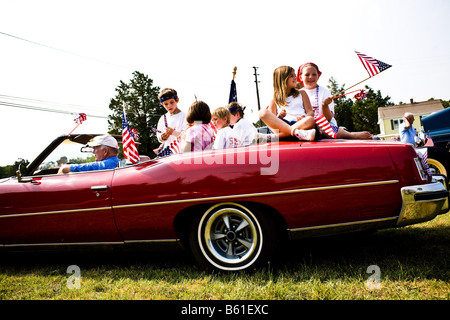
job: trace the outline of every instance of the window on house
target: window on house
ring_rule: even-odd
[[[403,119],[395,119],[391,120],[391,129],[394,130],[398,130],[399,128],[399,126],[402,122],[403,124]]]

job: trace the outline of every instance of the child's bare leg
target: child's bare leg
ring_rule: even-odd
[[[355,139],[368,140],[372,139],[373,135],[369,132],[367,131],[353,132],[349,132],[341,128],[339,128],[339,130],[337,134],[337,139]]]
[[[298,121],[290,127],[292,128],[290,129],[301,129],[306,130],[315,128],[315,121],[313,117],[311,116],[305,116],[305,117]]]
[[[273,132],[275,132],[279,131],[279,136],[280,138],[292,136],[291,135],[292,128],[285,122],[280,119],[275,115],[273,113],[266,109],[259,111],[259,115],[261,119],[271,130]]]

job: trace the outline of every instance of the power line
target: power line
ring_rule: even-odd
[[[26,109],[31,110],[43,111],[56,113],[65,114],[75,115],[79,113],[77,112],[70,111],[55,109],[47,108],[34,106],[22,104],[0,101],[0,105],[6,106],[9,107]],[[108,119],[108,117],[90,114],[86,114],[90,117],[101,118]]]
[[[57,106],[64,107],[73,108],[77,108],[85,110],[89,110],[94,111],[93,109],[88,109],[84,106],[72,104],[62,103],[53,102],[42,100],[27,98],[14,96],[8,95],[4,95],[0,94],[0,98],[5,98],[11,100],[22,100],[27,102],[44,104],[47,105]]]
[[[125,69],[130,70],[130,68],[123,66],[104,61],[97,59],[85,56],[65,50],[60,49],[58,48],[43,44],[33,41],[16,36],[3,32],[0,31],[0,34],[3,35],[10,37],[36,45],[68,54],[80,57],[86,59],[113,66]]]

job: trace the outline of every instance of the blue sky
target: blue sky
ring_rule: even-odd
[[[257,117],[257,101],[253,66],[257,66],[261,107],[266,107],[272,95],[272,71],[280,65],[289,65],[295,68],[305,62],[314,61],[323,73],[319,83],[326,86],[331,75],[341,84],[352,85],[367,77],[367,73],[353,51],[359,51],[394,66],[362,84],[380,91],[394,102],[424,101],[432,98],[450,100],[447,76],[450,71],[449,19],[450,0],[338,1],[201,1],[103,1],[47,1],[0,0],[1,19],[0,24],[0,104],[3,128],[2,143],[5,147],[0,156],[0,166],[11,164],[20,157],[31,161],[54,137],[70,132],[74,127],[75,114],[81,112],[98,116],[88,118],[75,132],[106,132],[109,102],[121,80],[128,82],[135,70],[145,73],[161,88],[172,87],[179,91],[181,109],[185,111],[196,98],[206,101],[212,109],[227,104],[233,66],[237,67],[236,77],[238,100],[246,106],[246,116],[255,121]],[[74,114],[52,113],[14,107],[10,104],[65,110]]]

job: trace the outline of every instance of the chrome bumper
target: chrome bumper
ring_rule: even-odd
[[[446,186],[448,185],[445,176],[433,176],[433,180],[432,183],[421,185],[409,186],[401,188],[402,204],[402,208],[397,223],[398,227],[414,224],[434,219],[437,215],[445,213],[449,211],[449,193]]]

